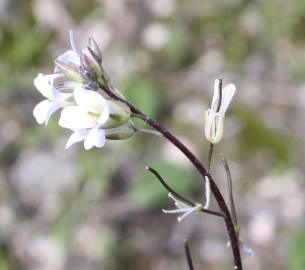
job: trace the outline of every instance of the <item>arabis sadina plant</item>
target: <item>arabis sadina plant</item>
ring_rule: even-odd
[[[163,210],[164,213],[177,214],[179,223],[194,213],[206,215],[212,215],[224,221],[229,239],[228,244],[232,251],[233,263],[232,269],[241,270],[242,264],[240,249],[251,255],[253,251],[245,246],[240,237],[240,226],[238,222],[234,202],[231,174],[226,159],[222,156],[228,184],[229,203],[227,204],[210,171],[213,154],[214,145],[220,142],[223,135],[225,116],[228,108],[236,91],[235,85],[231,83],[222,88],[222,79],[216,79],[214,85],[214,93],[210,109],[206,110],[204,119],[204,135],[210,144],[206,166],[172,133],[155,120],[147,115],[132,104],[113,86],[109,77],[104,68],[101,50],[94,39],[90,37],[85,48],[78,49],[74,41],[73,35],[70,31],[70,40],[71,48],[55,59],[52,74],[38,74],[34,81],[34,85],[43,96],[43,100],[37,104],[33,111],[33,115],[39,124],[47,124],[54,113],[60,111],[59,126],[69,130],[70,135],[66,143],[66,149],[76,143],[83,142],[84,148],[88,150],[94,147],[103,147],[108,140],[125,140],[139,132],[158,135],[172,144],[183,153],[193,165],[204,183],[201,197],[197,202],[186,198],[171,188],[155,169],[146,167],[167,191],[169,197],[174,201],[175,209],[169,210]],[[133,119],[139,119],[146,123],[151,129],[141,129],[135,126]],[[194,269],[187,242],[184,243],[189,269]],[[216,202],[219,209],[211,209],[210,203],[213,198]]]

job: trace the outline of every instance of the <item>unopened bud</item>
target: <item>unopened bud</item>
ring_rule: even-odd
[[[224,127],[223,115],[220,113],[215,113],[215,112],[211,110],[207,110],[205,113],[205,135],[207,140],[214,144],[218,143],[221,139],[223,135],[223,125]]]
[[[112,140],[122,140],[130,138],[135,132],[135,131],[131,124],[128,123],[124,125],[116,128],[105,129],[106,137],[107,139]]]
[[[109,120],[101,127],[106,128],[113,128],[121,126],[126,123],[127,123],[130,118],[131,114],[130,108],[127,105],[120,101],[110,100],[108,100],[109,116]]]
[[[95,74],[97,78],[101,77],[103,74],[103,70],[100,62],[95,55],[95,54],[89,47],[85,47],[82,51],[81,58],[81,63],[84,69],[91,73]]]
[[[105,71],[104,69],[103,72],[102,76],[98,78],[98,83],[100,83],[102,85],[109,85],[110,83],[110,78],[106,72]],[[114,93],[115,91],[117,95],[118,94],[116,88],[115,90],[114,88]],[[122,94],[119,94],[121,96],[122,98]]]
[[[65,76],[74,81],[79,82],[83,82],[84,80],[80,73],[79,67],[76,65],[74,63],[62,60],[55,60],[55,63],[58,68],[63,72]]]
[[[97,60],[101,63],[102,61],[102,54],[96,42],[93,37],[90,37],[88,43],[88,45],[91,50],[94,54]]]

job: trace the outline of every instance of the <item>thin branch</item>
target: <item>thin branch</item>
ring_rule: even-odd
[[[197,211],[213,215],[220,217],[225,218],[224,214],[214,211],[207,209],[206,209],[202,207],[200,210]]]
[[[156,170],[148,166],[146,166],[145,169],[151,172],[159,181],[164,188],[175,197],[189,205],[193,206],[193,208],[196,204],[193,202],[185,198],[181,195],[179,194],[170,187]]]
[[[221,159],[226,172],[228,188],[230,204],[232,219],[235,226],[235,230],[239,229],[238,228],[238,221],[236,213],[235,205],[234,201],[233,190],[232,179],[229,167],[227,162],[223,154],[221,154]]]
[[[148,134],[157,136],[162,137],[162,134],[160,132],[153,130],[141,128],[138,128],[134,127],[134,131],[136,132],[140,132]]]
[[[184,245],[185,253],[189,269],[190,270],[194,270],[193,262],[192,259],[188,243],[188,242],[185,238],[184,243]]]
[[[148,166],[146,166],[145,169],[146,169],[152,173],[166,190],[180,200],[189,205],[193,207],[197,205],[196,204],[190,200],[181,195],[175,191],[170,187],[156,170]],[[225,216],[221,213],[207,209],[204,209],[202,206],[201,209],[198,211],[221,217],[223,217]]]

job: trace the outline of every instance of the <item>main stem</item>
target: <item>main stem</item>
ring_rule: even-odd
[[[107,86],[100,84],[101,89],[110,97],[116,100],[119,100],[127,105],[131,109],[132,114],[140,118],[149,125],[159,132],[169,141],[174,145],[187,157],[197,170],[204,180],[206,176],[209,177],[211,190],[218,204],[224,215],[224,220],[226,225],[227,231],[230,241],[233,255],[234,259],[234,270],[242,270],[242,264],[241,260],[238,240],[231,217],[231,216],[225,201],[220,191],[212,177],[208,171],[204,167],[198,158],[176,137],[168,130],[155,120],[151,118],[145,114],[133,105],[126,100],[122,98],[117,95]]]

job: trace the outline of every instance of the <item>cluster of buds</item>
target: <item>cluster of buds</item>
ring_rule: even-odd
[[[34,79],[34,84],[37,89],[46,99],[35,106],[33,114],[39,124],[47,124],[52,114],[58,110],[62,109],[59,121],[59,125],[72,131],[72,132],[66,144],[66,149],[75,143],[84,141],[84,146],[86,150],[96,147],[104,147],[106,139],[113,140],[122,140],[130,137],[134,134],[135,129],[131,120],[131,113],[129,107],[122,102],[105,97],[98,93],[99,85],[108,85],[108,79],[102,65],[102,55],[98,46],[93,38],[89,38],[88,46],[82,49],[81,53],[78,52],[75,45],[72,32],[70,32],[70,41],[72,49],[67,51],[58,57],[55,61],[55,68],[53,74],[46,75],[40,74]]]

